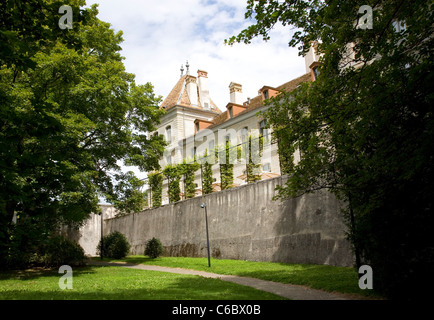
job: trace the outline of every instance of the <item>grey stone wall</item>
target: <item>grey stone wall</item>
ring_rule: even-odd
[[[352,266],[354,259],[349,242],[345,238],[345,227],[340,212],[338,200],[330,193],[323,191],[284,201],[272,201],[276,185],[284,183],[284,178],[279,177],[191,199],[170,204],[121,217],[104,220],[104,235],[116,230],[125,234],[131,245],[131,254],[144,254],[145,243],[153,237],[159,238],[166,250],[166,255],[175,256],[206,257],[207,253],[206,243],[205,210],[199,206],[205,201],[207,208],[211,252],[213,258],[239,259],[257,261],[264,261]],[[89,234],[99,229],[96,224],[94,230],[89,226],[81,233],[83,237],[93,238]],[[100,233],[96,231],[97,235],[93,239],[99,242]]]

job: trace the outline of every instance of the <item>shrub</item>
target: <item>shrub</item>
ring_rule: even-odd
[[[164,250],[163,251],[163,247],[159,239],[158,239],[154,237],[152,239],[148,241],[146,247],[145,251],[145,255],[149,256],[151,258],[156,258],[162,254]]]
[[[97,248],[98,254],[101,254],[102,249],[103,256],[116,259],[120,259],[126,257],[128,254],[130,249],[130,245],[125,236],[121,232],[115,231],[108,235],[103,237],[103,246],[101,249],[101,239]]]
[[[50,238],[43,250],[44,252],[41,257],[41,262],[46,266],[59,266],[63,265],[78,266],[84,265],[86,257],[83,249],[79,244],[60,236]]]

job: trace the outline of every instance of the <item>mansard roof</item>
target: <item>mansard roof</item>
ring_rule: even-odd
[[[311,74],[307,73],[297,78],[287,82],[273,89],[274,89],[280,92],[289,92],[293,91],[296,87],[302,83],[311,81]],[[244,105],[247,108],[241,112],[236,116],[238,116],[259,108],[259,107],[263,106],[263,98],[261,94],[255,97],[244,103]],[[217,126],[225,122],[229,119],[226,111],[218,115],[213,119],[213,123],[209,128]],[[264,86],[268,88],[272,88],[273,87]]]

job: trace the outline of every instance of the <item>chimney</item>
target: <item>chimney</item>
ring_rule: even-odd
[[[311,41],[311,46],[309,50],[304,57],[305,59],[305,61],[306,73],[310,73],[313,65],[314,65],[314,63],[319,61],[319,57],[320,57],[317,53],[316,47],[318,43],[315,41]]]
[[[197,86],[195,76],[187,75],[186,80],[186,88],[187,94],[190,100],[191,105],[196,106],[198,106]]]
[[[198,76],[198,80],[199,96],[201,105],[203,109],[207,110],[211,110],[210,99],[209,92],[208,79],[207,72],[202,70],[197,70]]]
[[[238,104],[241,105],[243,104],[242,85],[232,82],[231,82],[229,86],[230,92],[230,103]]]

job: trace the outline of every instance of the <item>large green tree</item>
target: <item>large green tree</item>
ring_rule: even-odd
[[[374,287],[388,296],[402,298],[421,298],[420,285],[428,280],[434,264],[434,241],[432,237],[434,222],[434,121],[433,66],[434,30],[433,1],[417,0],[360,1],[348,0],[256,1],[248,0],[246,18],[254,18],[253,24],[239,34],[227,40],[228,43],[249,42],[258,35],[267,40],[270,36],[270,30],[279,23],[292,28],[289,46],[298,46],[301,54],[305,54],[313,43],[318,43],[316,48],[321,55],[319,73],[316,81],[301,86],[289,94],[283,94],[273,100],[265,116],[273,129],[273,136],[279,144],[281,158],[285,158],[283,172],[288,174],[288,182],[278,190],[280,198],[291,197],[321,189],[327,189],[336,194],[346,204],[344,210],[348,223],[349,237],[354,247],[358,264],[370,264],[374,271]],[[295,164],[292,157],[297,149],[301,152],[301,160]],[[369,8],[373,8],[371,24]]]
[[[122,38],[122,32],[115,33],[109,24],[98,19],[97,5],[83,10],[84,1],[67,1],[59,2],[46,0],[42,1],[5,1],[0,6],[1,25],[0,106],[0,257],[5,260],[10,254],[11,244],[15,230],[25,225],[36,226],[28,243],[43,238],[61,224],[78,225],[92,212],[98,212],[99,198],[104,197],[124,211],[137,210],[143,200],[137,192],[140,182],[131,173],[123,174],[120,165],[135,165],[145,172],[158,167],[158,161],[165,144],[159,136],[148,137],[146,133],[154,130],[162,111],[158,107],[160,98],[154,95],[152,84],[135,85],[134,75],[126,72],[120,54]],[[73,29],[59,29],[58,21],[62,15],[58,13],[59,7],[68,3],[73,9]],[[16,225],[11,224],[14,216],[18,217]]]

